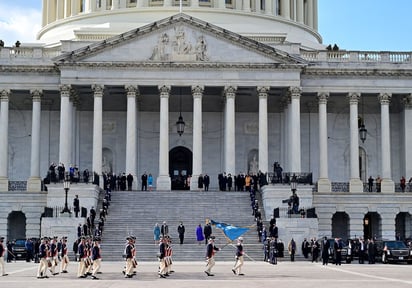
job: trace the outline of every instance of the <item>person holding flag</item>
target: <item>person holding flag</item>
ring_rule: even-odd
[[[243,266],[244,262],[244,256],[243,241],[243,237],[239,237],[238,239],[236,248],[237,248],[235,256],[236,261],[232,271],[235,275],[242,276],[245,274],[241,273],[241,267]]]
[[[206,266],[206,270],[204,271],[207,275],[208,276],[213,276],[215,275],[211,273],[211,270],[215,264],[214,256],[216,251],[218,251],[221,249],[214,245],[215,236],[210,236],[208,240],[208,243],[206,249],[206,262],[207,262]]]

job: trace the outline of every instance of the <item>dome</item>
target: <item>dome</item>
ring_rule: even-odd
[[[323,47],[320,36],[317,31],[317,0],[300,0],[296,1],[296,6],[290,4],[295,1],[285,0],[262,0],[258,1],[242,0],[182,0],[182,8],[177,0],[148,0],[144,1],[130,0],[115,1],[109,0],[88,0],[84,1],[66,0],[64,7],[60,5],[61,1],[55,0],[50,0],[48,5],[43,7],[43,17],[42,28],[38,35],[38,39],[42,42],[49,45],[57,45],[62,40],[89,41],[99,41],[174,15],[181,12],[228,30],[267,44],[288,43],[298,43],[305,47],[316,49]]]

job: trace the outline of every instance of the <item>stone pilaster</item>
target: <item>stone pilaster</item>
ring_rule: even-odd
[[[71,114],[70,99],[71,89],[70,85],[61,85],[60,88],[61,103],[60,114],[60,130],[59,153],[59,162],[64,164],[67,168],[71,163],[71,132],[70,128],[71,126],[70,120],[71,118]]]
[[[404,107],[404,112],[402,121],[403,121],[402,125],[403,131],[402,130],[403,138],[402,149],[403,153],[402,154],[404,161],[403,166],[403,170],[402,174],[406,176],[408,175],[412,175],[412,154],[410,150],[410,143],[412,143],[412,125],[409,124],[412,123],[412,94],[409,94],[404,97],[403,101]]]

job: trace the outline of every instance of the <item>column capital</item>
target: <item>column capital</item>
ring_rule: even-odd
[[[270,87],[268,86],[259,86],[257,87],[258,97],[261,98],[266,98],[268,97],[268,93],[270,89]]]
[[[320,104],[327,104],[327,103],[329,96],[329,92],[319,92],[317,96],[318,102]]]
[[[163,86],[158,86],[158,87],[160,94],[160,98],[169,98],[170,93],[171,89],[171,86],[169,85],[161,85]]]
[[[41,99],[43,95],[43,90],[35,89],[33,90],[30,91],[30,92],[32,99],[33,102],[41,102]]]
[[[127,93],[127,97],[136,97],[140,94],[138,86],[134,85],[125,85],[125,89]]]
[[[63,84],[62,86],[61,84],[59,88],[60,90],[61,97],[70,97],[71,89],[71,85]]]
[[[0,100],[3,102],[8,102],[9,100],[10,95],[11,97],[11,91],[7,89],[0,91]]]
[[[301,87],[290,87],[289,90],[289,95],[291,98],[292,99],[299,99],[301,97],[302,89]]]
[[[225,86],[224,89],[224,95],[226,98],[230,98],[234,99],[236,94],[237,88],[236,86]]]
[[[191,87],[192,94],[194,98],[201,98],[203,96],[204,90],[204,86],[198,85],[194,86]]]
[[[410,110],[408,109],[412,109],[412,94],[407,94],[409,95],[405,95],[403,98],[403,100],[404,108]]]
[[[389,105],[392,97],[392,94],[388,93],[380,93],[378,96],[379,101],[381,105]]]
[[[92,85],[92,89],[94,93],[94,97],[103,97],[104,89],[105,88],[104,85],[94,84]]]
[[[358,92],[350,92],[349,94],[348,92],[347,98],[349,99],[349,103],[352,104],[358,104],[361,96],[362,95]]]

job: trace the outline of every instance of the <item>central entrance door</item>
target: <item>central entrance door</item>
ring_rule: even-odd
[[[171,190],[187,190],[190,188],[188,184],[187,177],[192,175],[192,152],[187,148],[182,146],[178,146],[169,151],[169,174],[171,177]]]

